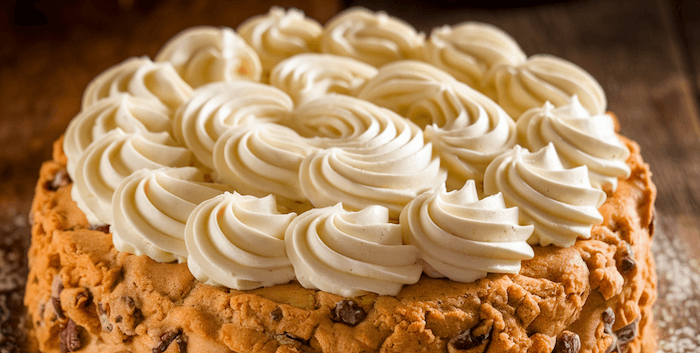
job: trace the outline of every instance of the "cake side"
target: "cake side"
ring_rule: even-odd
[[[655,339],[651,307],[655,299],[656,278],[650,249],[653,232],[653,203],[656,193],[647,164],[643,162],[636,143],[623,139],[632,152],[627,162],[632,171],[630,178],[622,181],[600,209],[605,222],[593,228],[591,239],[578,239],[572,248],[534,246],[535,258],[524,261],[518,275],[493,274],[469,284],[423,276],[417,284],[404,286],[397,296],[364,295],[353,299],[302,287],[296,282],[248,291],[219,288],[197,282],[184,264],[158,263],[149,258],[116,251],[105,228],[93,229],[70,195],[72,184],[65,171],[66,163],[61,140],[55,144],[54,159],[43,164],[32,209],[32,245],[29,252],[30,271],[25,300],[41,352],[143,352],[419,352],[568,352],[565,348],[580,342],[580,352],[652,351]]]

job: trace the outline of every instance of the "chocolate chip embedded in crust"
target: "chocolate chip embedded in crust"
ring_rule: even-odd
[[[454,337],[449,343],[452,347],[458,350],[466,350],[474,348],[479,346],[485,343],[490,337],[490,331],[483,335],[479,336],[474,336],[471,331],[471,329],[467,329],[459,335]]]
[[[51,290],[51,302],[54,309],[56,315],[58,319],[64,319],[65,317],[62,308],[60,299],[60,295],[64,288],[60,275],[55,275],[52,283]]]
[[[90,225],[89,229],[98,231],[109,234],[110,232],[110,225],[106,224],[108,225]]]
[[[652,237],[653,237],[655,233],[656,219],[656,214],[657,213],[653,212],[648,227],[649,236]]]
[[[556,344],[554,349],[551,353],[579,353],[581,348],[581,343],[580,338],[577,334],[570,331],[563,331],[557,338]]]
[[[618,343],[622,345],[627,344],[636,338],[638,331],[638,321],[636,320],[624,327],[614,332],[618,339]]]
[[[602,314],[602,320],[604,324],[605,327],[604,332],[608,334],[613,334],[612,327],[615,321],[615,316],[614,312],[612,308],[607,308]]]
[[[177,331],[173,331],[164,333],[160,337],[160,344],[152,349],[152,353],[161,353],[165,352],[173,341],[177,342],[180,353],[185,353],[187,349],[187,341],[183,334],[182,330],[180,329]]]
[[[113,330],[113,326],[109,321],[109,317],[105,309],[103,308],[102,303],[98,303],[97,308],[99,320],[102,328],[105,332],[110,332]]]
[[[280,307],[276,307],[271,313],[270,311],[270,317],[272,321],[278,321],[282,319],[283,317],[283,313]]]
[[[625,242],[626,248],[623,253],[624,254],[620,261],[620,266],[619,266],[621,273],[625,274],[631,272],[636,267],[636,263],[634,259],[634,252],[632,248],[629,243]]]
[[[333,321],[340,322],[346,324],[350,326],[355,326],[365,319],[367,315],[360,305],[352,300],[344,300],[337,302],[334,309],[331,313],[331,317]]]
[[[67,323],[61,330],[59,334],[60,342],[60,353],[75,352],[81,348],[81,343],[79,337],[78,327],[72,319],[68,319]]]
[[[71,179],[66,170],[59,170],[51,181],[47,183],[46,188],[52,191],[57,191],[58,189],[71,183]]]

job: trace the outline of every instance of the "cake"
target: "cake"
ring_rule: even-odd
[[[434,29],[428,37],[396,18],[362,9],[346,9],[323,26],[298,11],[273,8],[269,13],[249,19],[237,28],[194,27],[168,41],[154,58],[131,58],[101,73],[86,87],[80,111],[54,146],[53,158],[42,166],[31,213],[32,235],[25,302],[33,337],[40,352],[653,352],[656,338],[651,308],[656,298],[656,274],[650,249],[654,226],[655,187],[636,143],[620,135],[616,116],[607,110],[606,96],[597,81],[577,65],[548,55],[527,56],[510,36],[489,25],[468,22]]]

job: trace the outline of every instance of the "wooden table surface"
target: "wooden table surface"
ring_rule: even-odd
[[[617,114],[622,126],[622,133],[641,144],[644,159],[650,164],[658,190],[655,247],[659,278],[659,298],[655,309],[660,333],[659,352],[700,352],[700,8],[695,1],[647,0],[586,0],[534,5],[536,1],[520,2],[527,7],[506,8],[501,0],[469,1],[447,0],[362,1],[338,2],[316,0],[298,0],[279,4],[285,7],[296,7],[323,23],[345,6],[358,4],[398,16],[426,33],[433,27],[465,21],[478,21],[494,24],[512,35],[528,55],[546,53],[561,57],[578,64],[597,78],[607,93],[609,109]],[[0,28],[0,352],[17,352],[23,337],[22,297],[27,268],[26,252],[29,246],[30,230],[27,217],[40,164],[50,157],[51,143],[64,131],[69,120],[78,112],[82,91],[90,79],[105,69],[131,56],[154,55],[165,40],[184,28],[198,24],[237,26],[244,19],[267,10],[274,2],[257,1],[247,4],[219,1],[98,0],[50,1],[35,2],[19,0],[2,5]]]

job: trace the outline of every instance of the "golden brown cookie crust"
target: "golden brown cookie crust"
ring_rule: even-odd
[[[524,262],[518,275],[493,274],[469,284],[423,276],[417,284],[404,287],[397,297],[370,295],[352,299],[301,287],[297,282],[245,292],[201,284],[190,273],[186,264],[158,263],[147,257],[117,252],[106,229],[93,229],[70,197],[71,184],[67,177],[61,138],[54,145],[53,160],[43,164],[31,213],[33,224],[29,262],[30,270],[25,299],[33,331],[42,352],[186,352],[387,352],[551,352],[559,342],[578,335],[582,352],[605,352],[619,344],[627,352],[654,352],[656,339],[651,307],[656,297],[656,277],[650,248],[653,231],[653,205],[656,193],[648,167],[643,161],[636,143],[622,138],[633,153],[627,161],[633,171],[629,179],[620,181],[617,189],[600,209],[606,221],[593,229],[591,240],[578,240],[572,248],[534,247],[536,257]],[[605,325],[604,318],[609,307],[614,315],[614,324]]]

